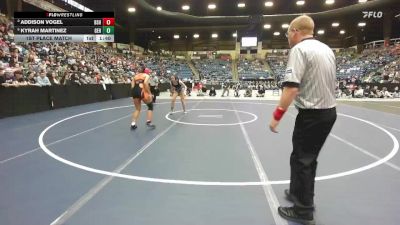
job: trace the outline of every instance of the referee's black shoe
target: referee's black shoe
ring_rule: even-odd
[[[295,198],[296,198],[295,196],[291,194],[289,189],[285,189],[284,192],[287,200],[293,203],[295,203]],[[314,212],[315,210],[315,205],[314,204],[312,205]]]
[[[312,212],[311,213],[301,214],[297,213],[294,207],[278,207],[278,212],[280,216],[290,221],[296,222],[303,225],[316,225]]]

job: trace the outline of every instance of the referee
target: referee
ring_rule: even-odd
[[[150,86],[150,90],[153,96],[153,103],[157,102],[156,101],[156,98],[159,93],[159,80],[155,72],[151,73],[150,74],[150,78],[149,82]]]
[[[313,38],[314,22],[309,16],[303,15],[294,19],[291,23],[288,29],[287,34],[288,41],[291,48],[289,56],[288,63],[283,82],[283,92],[279,104],[274,112],[269,126],[271,131],[277,133],[276,129],[281,119],[291,103],[294,99],[294,104],[298,111],[292,138],[293,151],[290,158],[291,175],[290,178],[290,189],[285,191],[286,198],[294,203],[294,207],[279,207],[278,212],[285,219],[308,225],[315,225],[313,214],[314,208],[314,187],[317,164],[317,159],[320,151],[336,120],[335,82],[336,80],[336,65],[334,53],[328,46]]]

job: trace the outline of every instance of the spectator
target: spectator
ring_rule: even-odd
[[[9,68],[8,67],[5,71],[5,85],[7,86],[12,84],[16,80],[14,74],[13,69]]]
[[[377,98],[378,97],[378,93],[379,91],[377,86],[375,86],[371,89],[370,98]]]
[[[214,97],[216,96],[216,91],[214,86],[211,86],[209,93],[209,96]]]
[[[48,73],[48,77],[50,81],[51,85],[60,85],[60,81],[58,80],[55,72],[53,71]]]
[[[0,48],[0,61],[3,62],[7,62],[8,64],[9,60],[9,57],[6,56],[6,54],[2,48]]]
[[[250,85],[249,85],[247,89],[246,90],[244,97],[252,97],[252,89]]]
[[[265,90],[264,85],[260,85],[262,84],[258,85],[257,96],[258,97],[264,97],[265,95]]]
[[[382,90],[382,97],[385,98],[393,98],[393,94],[388,91],[386,87],[383,87]]]
[[[87,77],[86,79],[87,75],[85,73],[81,73],[79,77],[79,82],[82,84],[88,84]]]
[[[362,87],[360,86],[358,86],[354,92],[354,97],[357,98],[363,98],[364,96],[364,91]]]
[[[396,86],[394,90],[393,97],[396,98],[400,98],[399,86]]]
[[[240,92],[240,83],[237,83],[234,88],[234,97],[240,97],[239,90]]]
[[[0,85],[2,85],[6,83],[5,72],[4,68],[2,64],[0,64]]]
[[[93,72],[90,76],[89,80],[89,84],[97,84],[97,81],[94,73]]]
[[[103,79],[101,75],[100,76],[100,72],[96,71],[98,72],[95,72],[95,79],[97,84],[99,84],[103,82]]]
[[[79,80],[79,75],[75,73],[70,73],[70,78],[68,84],[71,85],[78,85],[80,86],[81,84]]]
[[[11,51],[11,57],[9,61],[9,66],[12,67],[16,67],[17,62],[18,63],[22,63],[23,62],[23,58],[19,56],[19,50],[15,48]],[[16,45],[13,42],[14,46]]]
[[[43,69],[40,73],[40,76],[36,78],[38,80],[36,80],[39,85],[42,86],[51,86],[51,84],[44,70]]]
[[[107,74],[104,76],[104,84],[113,84],[114,83],[110,76]]]
[[[15,79],[14,84],[17,86],[24,86],[28,85],[28,83],[24,77],[23,78],[23,74],[21,70],[16,70],[14,73]]]
[[[223,83],[222,84],[223,91],[221,97],[224,97],[225,95],[225,93],[227,93],[227,97],[229,97],[229,94],[230,84],[226,81]]]
[[[364,95],[363,93],[364,97],[370,98],[368,97],[371,97],[371,93],[372,95],[370,87],[368,84],[364,90]]]
[[[41,86],[37,83],[36,78],[36,74],[33,70],[32,72],[29,72],[27,80],[28,85],[30,85]]]

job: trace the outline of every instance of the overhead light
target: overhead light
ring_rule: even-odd
[[[241,8],[243,8],[247,5],[244,3],[238,3],[238,7]]]
[[[303,0],[299,0],[301,1],[297,1],[296,4],[297,5],[301,6],[305,4],[305,1]]]
[[[266,1],[265,4],[266,7],[271,7],[275,4],[271,1]]]
[[[190,6],[188,5],[183,5],[182,8],[182,10],[189,10],[190,8]]]
[[[214,3],[208,5],[208,9],[216,9],[216,4],[212,4]]]
[[[357,2],[362,3],[364,3],[368,1],[366,0],[360,0]]]
[[[346,33],[345,30],[340,30],[340,34],[345,34]]]
[[[199,38],[199,34],[195,34],[192,36],[196,39]]]
[[[163,37],[159,36],[158,35],[158,39],[161,39]]]
[[[334,22],[333,24],[332,22],[332,27],[337,27],[341,24],[340,23]]]
[[[325,4],[330,5],[334,4],[335,1],[333,0],[326,0]]]
[[[362,22],[358,23],[358,26],[361,27],[365,27],[366,25],[366,23],[365,22]]]
[[[218,38],[218,34],[214,33],[212,34],[212,38]]]
[[[178,35],[174,35],[174,39],[179,39],[181,37]]]
[[[128,7],[128,12],[132,12],[130,13],[136,12],[136,8],[132,7],[130,7],[129,9]]]
[[[159,5],[157,8],[158,11],[161,11],[162,9],[161,5],[160,7]]]
[[[275,36],[279,36],[280,34],[280,32],[274,32],[273,35]]]
[[[325,33],[325,31],[323,30],[318,30],[318,32],[317,33],[321,35]]]
[[[289,24],[282,24],[282,28],[287,29],[289,26]]]
[[[270,29],[271,27],[271,25],[269,24],[264,24],[263,28],[264,26],[264,29]]]
[[[232,36],[233,37],[237,37],[237,33],[233,33]]]

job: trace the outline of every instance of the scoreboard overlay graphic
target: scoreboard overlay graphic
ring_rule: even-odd
[[[114,12],[14,12],[14,24],[15,42],[114,42],[114,27],[115,23]]]

